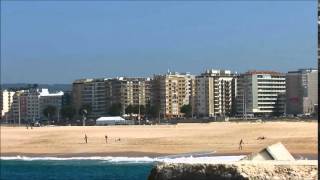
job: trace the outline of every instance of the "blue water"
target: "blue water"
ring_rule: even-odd
[[[63,161],[41,160],[28,161],[18,160],[0,160],[1,170],[1,180],[43,180],[41,179],[50,180],[62,180],[66,179],[71,180],[79,180],[77,179],[86,180],[142,180],[147,179],[153,165],[152,163],[127,163],[123,162],[119,163],[95,160],[73,160]]]

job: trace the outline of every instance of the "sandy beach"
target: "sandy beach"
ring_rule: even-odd
[[[1,156],[23,155],[38,156],[104,156],[108,155],[113,156],[155,156],[194,152],[210,151],[214,151],[219,154],[246,154],[257,151],[265,146],[281,141],[292,154],[303,154],[316,155],[318,142],[317,131],[318,122],[276,122],[256,123],[244,122],[240,123],[232,122],[217,122],[206,124],[189,124],[167,125],[117,126],[92,126],[84,127],[80,126],[48,127],[36,127],[32,129],[24,127],[1,127]],[[241,137],[244,141],[243,151],[238,151],[238,145]],[[88,135],[88,144],[84,143],[84,134]],[[260,136],[266,136],[265,140],[256,140]],[[108,135],[108,143],[105,142],[105,135]],[[120,142],[116,140],[120,138]]]

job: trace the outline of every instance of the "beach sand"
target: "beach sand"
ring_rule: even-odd
[[[317,133],[317,122],[275,122],[257,123],[243,122],[239,123],[233,122],[214,122],[216,123],[200,124],[157,125],[125,126],[89,126],[85,127],[79,126],[33,127],[33,129],[26,129],[26,127],[9,127],[1,126],[1,156],[25,155],[34,156],[140,156],[159,156],[172,154],[207,151],[215,151],[219,154],[246,154],[257,151],[266,146],[278,142],[282,142],[292,154],[299,155],[307,154],[310,156],[316,156],[318,140]],[[241,137],[244,141],[243,150],[239,152],[238,147]],[[84,141],[84,134],[88,135],[88,145]],[[266,140],[256,140],[260,136],[265,136]],[[108,135],[108,144],[105,143],[105,135]],[[121,141],[116,141],[119,137]]]

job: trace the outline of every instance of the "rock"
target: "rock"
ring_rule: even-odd
[[[317,171],[318,171],[317,161],[307,161],[263,161],[259,162],[255,161],[241,161],[230,163],[220,164],[222,163],[212,164],[181,164],[183,163],[170,164],[162,163],[157,165],[152,169],[148,179],[151,180],[207,180],[211,179],[226,180],[248,180],[255,179],[259,180],[276,179],[280,180],[284,179],[318,179]]]

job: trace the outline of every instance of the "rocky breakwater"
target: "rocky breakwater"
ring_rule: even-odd
[[[252,161],[244,160],[243,161],[220,163],[200,164],[176,163],[160,163],[155,166],[152,170],[149,176],[149,180],[210,180],[214,179],[221,180],[252,180],[250,179],[259,180],[267,180],[272,179],[285,180],[290,179],[294,180],[307,179],[318,179],[318,168],[316,160],[281,161],[268,160],[266,161]]]

